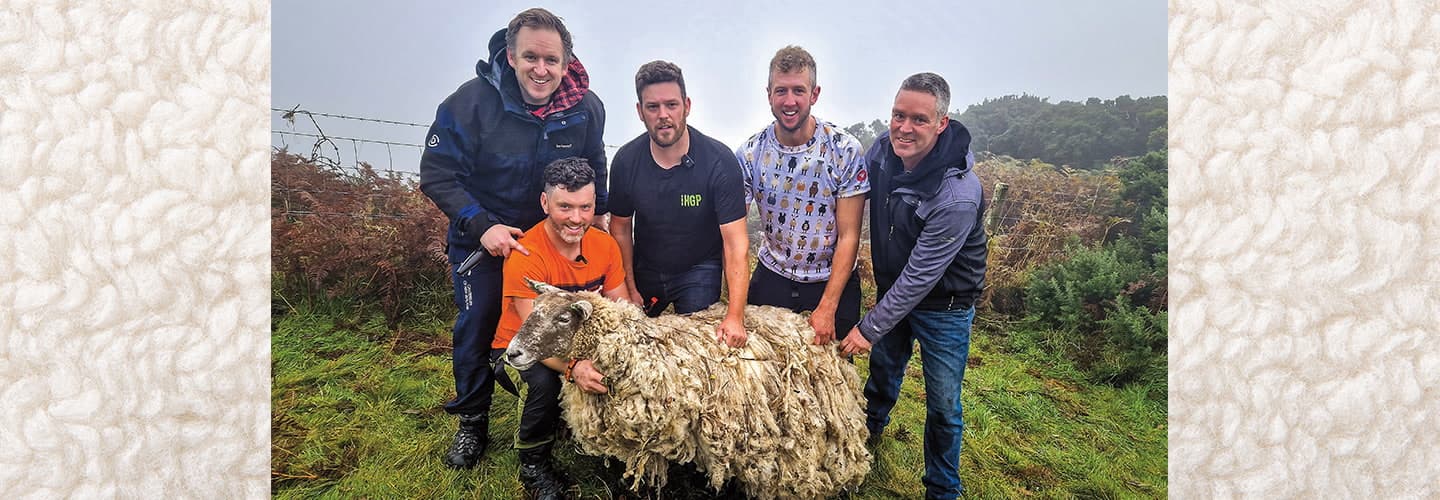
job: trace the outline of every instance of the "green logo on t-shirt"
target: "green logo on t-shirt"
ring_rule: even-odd
[[[682,207],[699,207],[702,199],[701,194],[680,194],[680,203]]]

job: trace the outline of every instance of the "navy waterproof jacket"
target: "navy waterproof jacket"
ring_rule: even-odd
[[[888,132],[883,133],[867,152],[871,183],[871,222],[872,260],[879,298],[875,307],[858,325],[861,334],[873,344],[890,331],[912,310],[951,310],[970,307],[983,290],[987,253],[987,240],[981,219],[985,209],[981,185],[973,170],[973,156],[969,152],[970,134],[958,121],[951,120],[947,128],[938,136],[934,147],[911,172],[906,172],[900,158],[894,153]]]
[[[524,108],[514,70],[506,58],[505,29],[501,29],[489,40],[490,62],[481,59],[476,66],[477,77],[463,84],[439,106],[428,134],[420,165],[421,189],[450,219],[447,240],[452,260],[478,248],[481,234],[497,223],[526,230],[545,218],[539,202],[545,166],[557,159],[576,156],[585,158],[596,171],[596,215],[605,214],[608,196],[606,160],[603,137],[605,114],[602,101],[589,89],[577,104],[539,119]],[[477,217],[481,221],[474,231],[466,230]]]

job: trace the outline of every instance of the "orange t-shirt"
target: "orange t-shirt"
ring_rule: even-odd
[[[502,311],[492,345],[496,349],[506,349],[523,322],[514,306],[514,298],[534,298],[538,296],[525,281],[526,277],[569,291],[592,291],[600,293],[623,286],[625,279],[623,262],[617,243],[610,235],[592,228],[587,229],[581,240],[581,255],[583,262],[566,258],[555,248],[545,230],[543,220],[525,233],[518,241],[532,252],[528,256],[518,252],[511,252],[504,265]]]

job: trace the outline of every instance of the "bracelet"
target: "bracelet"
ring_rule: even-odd
[[[580,360],[578,359],[571,359],[568,363],[564,372],[563,376],[566,381],[571,382],[575,382],[573,375],[573,370],[574,368]]]

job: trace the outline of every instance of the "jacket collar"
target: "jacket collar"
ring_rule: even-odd
[[[937,138],[935,147],[921,161],[913,171],[905,172],[903,163],[893,150],[888,131],[884,134],[886,159],[886,164],[883,168],[889,169],[895,189],[912,191],[926,197],[934,196],[940,188],[942,179],[948,176],[957,176],[969,171],[971,166],[969,153],[970,133],[961,123],[952,119],[946,129]]]

